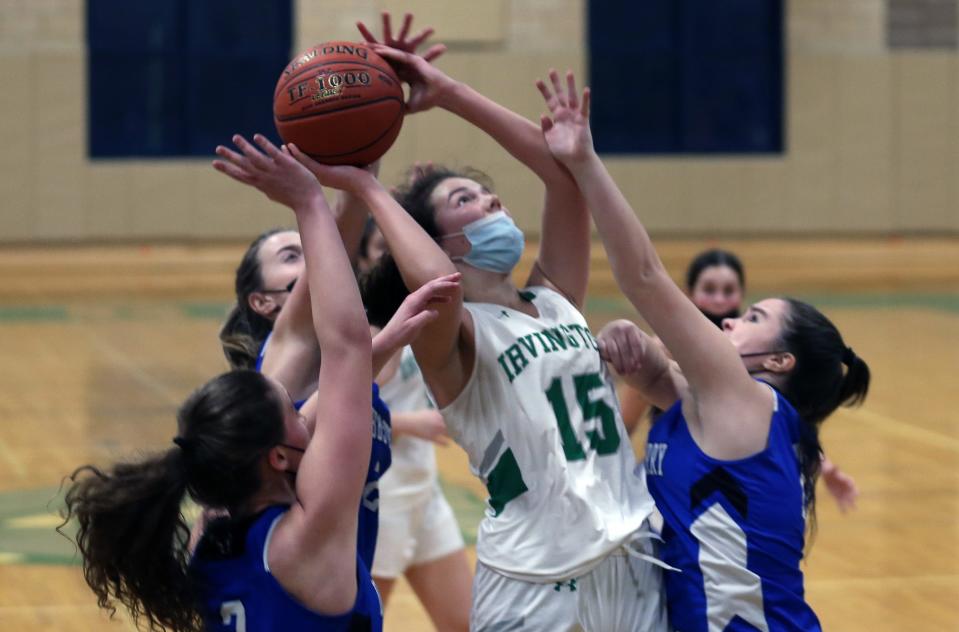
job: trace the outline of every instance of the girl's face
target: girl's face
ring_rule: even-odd
[[[772,354],[782,352],[781,341],[783,327],[788,313],[788,303],[781,299],[774,298],[763,300],[750,306],[741,317],[723,319],[723,331],[736,348],[748,370],[756,370]]]
[[[706,267],[699,275],[691,291],[690,297],[693,302],[701,311],[713,316],[720,316],[740,311],[743,300],[743,288],[736,273],[732,268],[722,265]]]
[[[434,188],[430,198],[430,202],[435,212],[435,221],[441,236],[438,242],[451,257],[464,256],[470,251],[469,241],[461,233],[464,226],[499,211],[507,211],[502,205],[497,195],[478,182],[469,178],[453,177],[442,181]]]
[[[290,284],[302,277],[305,271],[305,265],[300,236],[297,231],[283,231],[275,234],[264,240],[259,249],[258,256],[263,287],[250,295],[249,300],[253,309],[265,317],[274,320],[289,297]]]
[[[374,227],[367,242],[366,253],[357,259],[357,266],[360,272],[367,272],[372,269],[387,251],[387,243],[382,233],[378,228]]]

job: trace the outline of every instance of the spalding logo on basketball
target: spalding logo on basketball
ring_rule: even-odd
[[[404,97],[401,83],[389,64],[365,45],[350,42],[334,41],[314,46],[297,56],[284,70],[277,84],[274,96],[274,118],[277,130],[284,142],[292,143],[318,161],[327,164],[367,165],[380,158],[390,147],[398,136],[404,116]]]

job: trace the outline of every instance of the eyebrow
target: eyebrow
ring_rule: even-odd
[[[288,245],[284,246],[277,251],[277,255],[281,254],[287,251],[299,252],[303,251],[302,250],[301,246],[293,244]]]
[[[468,191],[468,188],[464,186],[455,189],[450,192],[448,196],[448,203],[452,198],[452,197],[458,193],[465,191]]]
[[[755,305],[751,305],[749,309],[759,313],[760,314],[767,318],[769,317],[768,312],[767,312],[763,309]]]
[[[450,192],[448,196],[448,203],[452,198],[452,197],[458,193],[463,192],[472,192],[468,187],[464,186],[455,189]],[[481,186],[481,192],[486,193],[490,192],[488,188],[484,186]]]

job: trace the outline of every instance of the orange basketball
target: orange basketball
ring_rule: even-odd
[[[274,96],[274,119],[277,130],[284,142],[292,143],[318,161],[327,164],[367,165],[380,158],[390,147],[398,136],[404,116],[404,97],[401,83],[395,73],[385,61],[364,44],[340,41],[334,41],[315,45],[293,59],[283,72],[277,84]]]

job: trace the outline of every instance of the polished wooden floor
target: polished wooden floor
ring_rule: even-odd
[[[55,534],[56,488],[64,475],[83,462],[99,462],[167,445],[174,433],[173,410],[191,389],[224,367],[215,339],[242,244],[176,246],[71,248],[0,248],[0,631],[133,629],[121,615],[113,626],[97,608],[66,543]],[[862,493],[857,510],[844,517],[823,492],[819,505],[819,531],[806,567],[809,598],[828,630],[959,630],[959,240],[832,240],[723,242],[741,253],[749,270],[750,294],[787,293],[813,298],[837,322],[849,342],[873,367],[873,391],[863,409],[838,412],[824,427],[824,443],[831,457],[858,480]],[[442,475],[467,534],[475,527],[476,506],[484,492],[467,471],[463,452],[454,447],[438,450]],[[597,248],[588,312],[594,327],[614,317],[633,314],[615,290],[601,253]],[[401,585],[387,611],[387,629],[393,632],[429,630],[431,626],[409,590]],[[665,259],[678,276],[685,261],[707,242],[671,241],[660,244]]]

